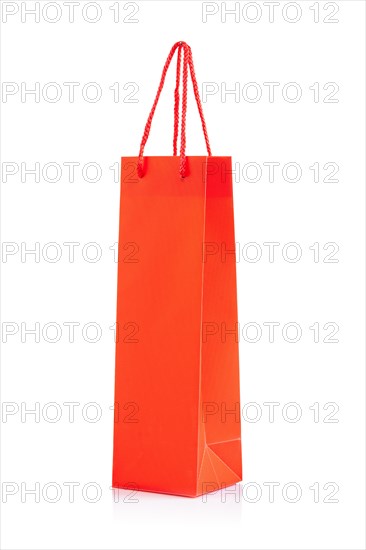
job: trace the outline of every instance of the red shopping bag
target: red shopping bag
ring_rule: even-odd
[[[196,79],[190,46],[179,41],[172,48],[165,64],[158,92],[146,125],[138,157],[122,157],[118,278],[113,475],[113,488],[128,488],[193,497],[237,483],[242,479],[241,458],[236,269],[231,166],[231,157],[212,157]],[[169,65],[177,50],[177,63],[174,118],[173,156],[144,157],[144,150],[153,117]],[[187,103],[187,81],[190,74],[209,156],[185,156],[185,126]],[[177,146],[181,71],[182,75],[181,140],[180,153],[177,157]]]

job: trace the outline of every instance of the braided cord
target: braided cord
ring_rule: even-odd
[[[145,127],[140,146],[137,170],[139,178],[143,177],[143,156],[144,150],[150,131],[153,118],[161,92],[163,88],[167,72],[175,52],[178,48],[176,75],[176,84],[174,96],[174,122],[173,145],[173,155],[176,156],[177,152],[177,146],[179,122],[179,105],[180,99],[179,94],[181,66],[181,54],[183,48],[183,66],[182,89],[181,137],[180,150],[180,162],[179,171],[182,178],[186,177],[187,169],[187,161],[185,152],[186,148],[186,128],[187,96],[188,66],[191,77],[194,93],[200,117],[207,150],[208,156],[212,155],[205,121],[196,77],[194,67],[191,49],[189,45],[182,41],[174,44],[170,51],[164,66],[157,93]]]

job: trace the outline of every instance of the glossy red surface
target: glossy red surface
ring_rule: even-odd
[[[137,177],[138,157],[122,158],[118,279],[117,325],[119,337],[116,346],[115,400],[118,410],[114,430],[113,486],[180,495],[195,496],[241,481],[240,409],[237,322],[235,242],[234,232],[231,157],[187,157],[188,175],[183,180],[179,174],[179,157],[145,157],[144,178]]]

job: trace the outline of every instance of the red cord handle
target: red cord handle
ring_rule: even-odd
[[[186,171],[187,167],[185,151],[186,147],[186,128],[187,94],[188,68],[189,67],[195,97],[200,117],[207,150],[208,156],[212,155],[200,98],[193,62],[191,48],[184,42],[181,41],[174,44],[168,56],[164,66],[158,90],[146,124],[140,146],[137,173],[140,178],[144,176],[143,163],[143,155],[145,146],[150,132],[152,121],[161,92],[165,81],[166,75],[172,59],[176,50],[178,50],[177,59],[176,82],[174,112],[173,156],[177,155],[177,144],[179,120],[179,97],[181,57],[181,53],[183,49],[183,79],[182,104],[181,127],[180,164],[180,174],[183,179],[186,175]]]
[[[176,80],[175,96],[174,109],[174,123],[173,146],[173,155],[176,156],[177,154],[177,141],[178,137],[179,115],[179,91],[180,83],[181,61],[181,56],[182,44],[180,43],[177,49],[177,57]]]

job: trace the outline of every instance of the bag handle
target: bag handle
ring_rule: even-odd
[[[208,156],[212,155],[205,121],[202,108],[194,67],[191,49],[187,43],[181,41],[176,43],[172,47],[165,63],[157,93],[145,127],[140,146],[137,170],[138,177],[142,178],[144,174],[143,165],[143,156],[144,150],[150,131],[152,121],[156,108],[165,80],[168,69],[175,52],[178,48],[177,63],[174,114],[173,153],[175,157],[177,153],[177,143],[179,119],[179,95],[180,79],[181,53],[183,49],[183,79],[181,129],[180,162],[180,166],[179,171],[182,178],[186,177],[186,157],[185,153],[186,145],[186,127],[187,93],[188,67],[189,67],[195,97],[200,117],[207,150]]]
[[[179,115],[179,91],[180,83],[181,63],[181,59],[182,43],[179,43],[177,50],[177,56],[176,79],[176,86],[174,96],[174,123],[173,146],[173,156],[177,156],[177,141],[178,137]]]

